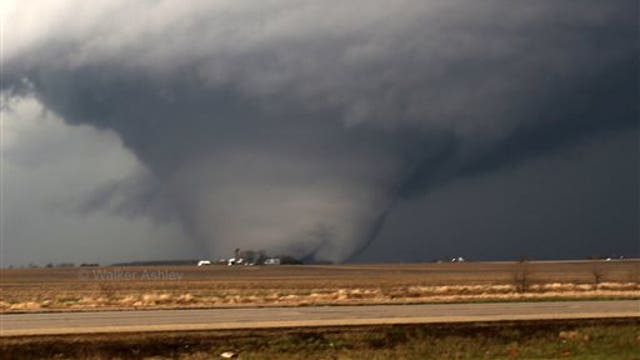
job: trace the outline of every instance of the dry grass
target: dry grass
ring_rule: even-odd
[[[146,267],[82,269],[6,269],[1,271],[0,312],[53,311],[111,309],[179,308],[258,306],[295,306],[341,304],[389,304],[437,302],[503,301],[558,299],[640,298],[640,287],[637,276],[639,262],[630,260],[617,262],[550,262],[512,263],[414,264],[392,265],[238,267],[215,266],[200,268],[187,266],[175,267]],[[173,274],[173,278],[145,278],[144,273],[155,272]],[[598,265],[598,281],[594,281],[593,268]],[[106,279],[98,274],[112,274],[111,278]],[[521,271],[526,264],[526,273]]]
[[[453,324],[324,328],[308,329],[248,330],[207,332],[188,332],[112,334],[12,337],[0,342],[0,352],[5,358],[18,359],[51,358],[58,359],[90,358],[99,359],[219,359],[223,353],[230,353],[241,359],[490,359],[638,359],[640,344],[637,319],[618,319],[614,320],[546,321],[508,323]]]

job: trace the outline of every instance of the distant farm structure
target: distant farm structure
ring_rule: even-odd
[[[273,256],[269,255],[263,250],[253,251],[255,250],[241,250],[240,248],[236,248],[232,257],[228,258],[221,258],[214,262],[206,259],[199,260],[197,264],[199,266],[214,265],[212,264],[232,266],[246,266],[265,265],[269,266],[278,265],[293,265],[302,264],[301,261],[289,255],[283,255]]]

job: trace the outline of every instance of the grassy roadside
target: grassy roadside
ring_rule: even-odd
[[[217,358],[224,352],[231,352],[241,359],[439,359],[553,359],[557,358],[580,359],[640,359],[640,319],[620,319],[615,320],[563,321],[423,325],[271,330],[134,334],[7,338],[2,339],[0,348],[3,358],[14,359],[47,358],[66,359],[81,358],[104,359],[110,358],[137,359],[154,358],[206,359]]]
[[[310,304],[303,303],[265,304],[253,305],[255,304],[235,304],[207,306],[208,305],[178,306],[167,305],[163,306],[133,308],[129,307],[91,307],[85,308],[81,307],[77,308],[40,308],[20,310],[15,310],[8,312],[0,311],[0,314],[22,314],[45,313],[71,313],[94,312],[127,311],[183,310],[187,310],[196,309],[200,310],[213,309],[228,309],[247,308],[251,309],[260,308],[288,308],[313,306],[334,307],[349,306],[347,307],[360,306],[383,305],[437,305],[460,304],[485,304],[508,303],[520,303],[524,302],[531,303],[549,302],[600,301],[604,302],[609,301],[625,301],[640,300],[640,294],[636,295],[632,294],[626,294],[622,296],[597,295],[575,297],[567,296],[543,296],[523,298],[493,298],[489,297],[475,298],[458,298],[451,300],[442,300],[420,299],[416,300],[408,299],[402,301],[392,302],[345,302]]]

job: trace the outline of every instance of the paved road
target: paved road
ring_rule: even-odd
[[[0,315],[0,336],[123,332],[236,329],[297,327],[432,323],[520,320],[571,319],[596,318],[640,317],[640,300],[622,301],[579,301],[516,303],[391,305],[269,308],[175,310],[121,311],[62,313],[9,314]]]

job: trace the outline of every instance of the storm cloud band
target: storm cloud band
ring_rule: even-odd
[[[114,131],[150,172],[144,183],[137,183],[121,209],[135,207],[158,219],[176,217],[198,250],[212,254],[230,253],[233,248],[267,248],[313,258],[344,261],[372,244],[398,200],[414,198],[456,181],[485,174],[545,156],[604,132],[638,131],[637,1],[541,1],[519,3],[496,1],[305,2],[274,1],[261,4],[253,2],[120,2],[62,3],[41,9],[35,1],[18,4],[6,21],[3,93],[7,96],[31,96],[71,124],[85,124]],[[108,203],[114,192],[131,186],[117,186],[97,192],[84,210]]]

